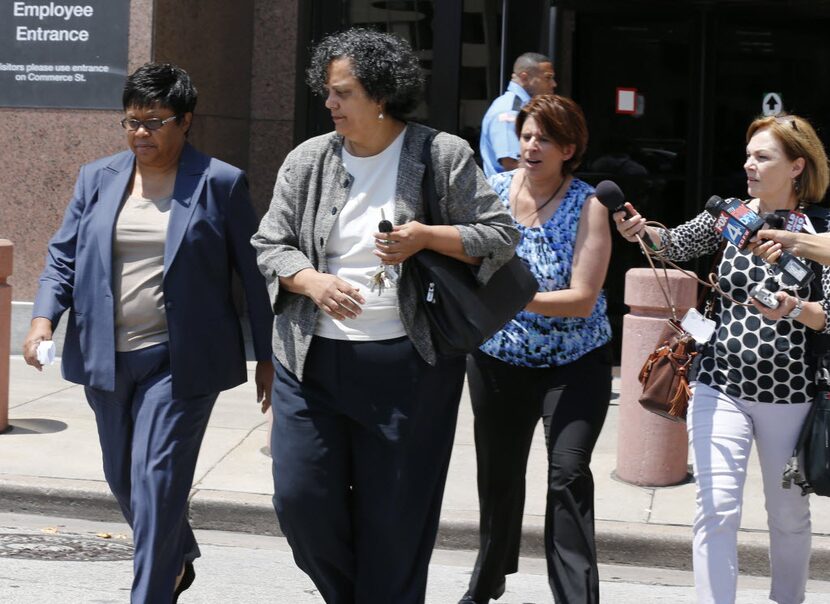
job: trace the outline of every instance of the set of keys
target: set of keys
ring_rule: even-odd
[[[383,290],[394,286],[398,279],[398,274],[397,270],[393,265],[385,265],[382,261],[376,271],[371,278],[371,286],[370,291],[377,291],[377,295],[382,295]],[[391,233],[393,230],[393,224],[385,218],[383,210],[381,210],[381,220],[378,225],[378,231],[384,233]]]

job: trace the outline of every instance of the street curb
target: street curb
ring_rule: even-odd
[[[270,495],[208,490],[195,490],[190,499],[190,520],[194,528],[249,533],[276,536],[283,536],[278,524]]]
[[[123,521],[121,510],[105,483],[100,481],[80,480],[46,477],[12,476],[0,476],[0,511],[15,513],[62,516],[88,520],[111,521]]]
[[[105,483],[99,481],[0,475],[0,512],[60,516],[99,521],[123,521],[120,510]],[[602,520],[596,522],[596,543],[600,563],[691,571],[691,527]],[[191,525],[196,529],[229,531],[282,537],[274,512],[270,495],[196,489],[191,493],[190,506]],[[478,523],[459,513],[455,518],[452,512],[441,517],[436,546],[443,549],[478,550]],[[768,537],[767,532],[741,530],[738,541],[741,574],[769,576]],[[544,527],[542,518],[526,517],[523,528],[521,553],[524,557],[544,557]],[[830,536],[814,534],[810,577],[823,581],[830,573]]]

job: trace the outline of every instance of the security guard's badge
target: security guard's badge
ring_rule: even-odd
[[[516,122],[517,113],[510,111],[508,112],[499,113],[497,118],[499,122]]]

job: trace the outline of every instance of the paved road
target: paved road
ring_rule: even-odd
[[[198,563],[199,580],[183,602],[281,603],[321,602],[306,579],[297,572],[282,541],[263,538],[276,530],[269,458],[263,453],[268,427],[256,404],[251,381],[221,395],[211,419],[197,468],[190,509],[195,526],[204,530],[205,557]],[[11,357],[10,415],[14,429],[0,437],[0,512],[51,515],[117,521],[121,517],[103,479],[95,425],[81,387],[62,381],[57,365],[40,374],[25,366],[20,357]],[[602,569],[604,603],[694,602],[689,575],[691,524],[694,512],[694,484],[665,488],[639,487],[614,480],[620,407],[614,399],[591,463],[596,481],[597,540],[600,559],[608,565],[639,565],[641,569],[607,566]],[[442,510],[440,545],[461,551],[435,553],[428,603],[455,604],[465,588],[478,539],[478,504],[475,485],[475,461],[470,403],[464,396]],[[130,564],[123,562],[72,563],[16,560],[0,551],[0,603],[127,602],[124,590],[130,583]],[[768,573],[767,534],[760,475],[753,457],[746,487],[742,520],[740,565],[743,572],[760,576]],[[541,555],[546,483],[544,437],[538,428],[531,448],[522,553],[529,556]],[[546,585],[544,565],[538,560],[524,561],[521,574],[508,580],[508,593],[497,604],[532,604],[552,601]],[[830,581],[830,498],[815,497],[811,502],[813,517],[813,579]],[[746,582],[741,604],[766,602],[767,579]],[[822,582],[811,586],[808,604],[830,603],[830,590]],[[43,523],[0,522],[9,531],[40,533]],[[219,539],[219,530],[248,532],[252,542],[237,534],[230,545]],[[68,527],[60,531],[84,534],[74,521],[54,522]],[[6,549],[26,545],[5,539]],[[44,546],[59,549],[60,543],[51,538]],[[645,567],[675,568],[680,574]]]
[[[103,604],[127,602],[131,575],[128,528],[122,524],[17,514],[0,514],[0,600],[5,604]],[[285,539],[217,531],[196,531],[204,554],[197,564],[197,578],[192,588],[180,600],[181,604],[212,604],[227,602],[238,604],[322,604],[312,584],[295,566]],[[694,604],[691,573],[649,568],[604,565],[601,569],[603,602],[615,604]],[[432,558],[427,604],[454,604],[464,591],[474,559],[474,552],[437,550]],[[552,602],[546,579],[544,560],[526,557],[521,562],[520,572],[510,577],[507,591],[497,604],[540,604]],[[755,577],[743,577],[738,604],[758,604],[766,601],[767,579]],[[807,604],[830,603],[830,583],[811,581]]]

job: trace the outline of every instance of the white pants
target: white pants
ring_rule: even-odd
[[[737,550],[737,534],[741,521],[743,491],[753,438],[757,440],[770,538],[771,600],[779,604],[798,604],[804,601],[811,549],[811,529],[809,501],[795,484],[790,490],[782,488],[782,475],[810,406],[806,404],[786,404],[756,403],[729,396],[699,382],[695,386],[687,420],[688,433],[696,482],[696,516],[693,528],[693,563],[697,597],[700,604],[731,604],[735,602],[738,571]]]

